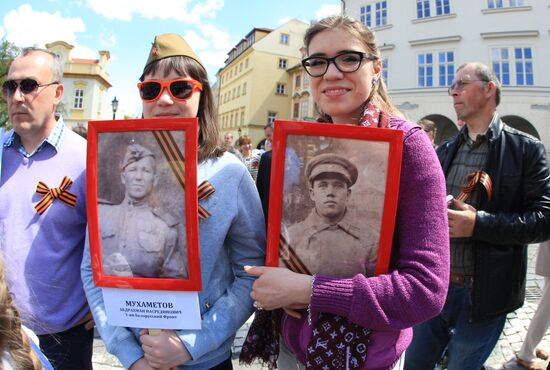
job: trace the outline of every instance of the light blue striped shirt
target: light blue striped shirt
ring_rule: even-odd
[[[39,152],[49,143],[57,152],[61,143],[63,131],[65,130],[65,126],[62,118],[60,115],[56,115],[57,122],[54,128],[50,134],[32,153],[28,153],[21,143],[20,137],[13,129],[8,133],[4,141],[4,147],[9,147],[13,145],[16,150],[25,157],[28,158],[35,154]]]

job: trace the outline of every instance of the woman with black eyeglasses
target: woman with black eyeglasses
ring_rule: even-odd
[[[100,333],[109,351],[117,356],[125,367],[133,370],[146,369],[166,369],[176,367],[183,369],[231,369],[231,345],[237,331],[253,312],[252,300],[249,295],[253,279],[244,272],[244,265],[263,265],[265,256],[265,238],[263,212],[255,186],[245,167],[239,159],[224,150],[219,135],[211,88],[203,64],[183,38],[175,34],[164,34],[156,36],[138,86],[143,103],[143,114],[144,118],[167,117],[199,117],[198,166],[198,181],[208,180],[216,191],[200,203],[212,215],[199,223],[201,273],[203,290],[198,294],[202,321],[202,330],[165,330],[158,336],[150,336],[146,330],[110,326],[106,322],[106,313],[100,289],[94,287],[88,251],[82,269],[85,288]]]
[[[389,273],[371,277],[361,273],[342,278],[319,273],[312,276],[297,273],[285,268],[253,267],[245,269],[248,273],[259,278],[253,284],[252,296],[256,307],[263,310],[284,309],[282,316],[257,314],[242,350],[241,359],[248,362],[256,358],[271,366],[277,361],[278,369],[370,369],[387,370],[401,367],[399,359],[412,339],[412,326],[436,315],[443,306],[449,278],[449,245],[444,178],[437,158],[428,138],[418,126],[404,119],[389,99],[381,76],[382,64],[374,35],[366,26],[348,17],[335,16],[326,18],[312,25],[306,32],[304,39],[307,56],[301,63],[311,78],[312,97],[322,112],[320,122],[375,127],[382,127],[404,131],[404,136],[399,196]]]

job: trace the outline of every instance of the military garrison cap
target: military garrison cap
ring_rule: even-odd
[[[204,67],[204,66],[196,54],[185,40],[180,35],[171,33],[161,34],[156,36],[153,43],[146,63],[144,69],[153,62],[170,57],[179,56],[184,56],[189,57],[195,60]]]
[[[358,175],[358,171],[356,166],[344,157],[333,153],[325,153],[316,156],[310,160],[306,166],[305,173],[310,184],[312,184],[313,180],[319,175],[323,173],[334,173],[342,175],[346,179],[348,186],[352,186],[356,182]]]
[[[155,154],[148,149],[136,143],[131,143],[128,147],[122,162],[121,166],[121,170],[122,170],[129,165],[142,159],[148,156],[155,158]]]

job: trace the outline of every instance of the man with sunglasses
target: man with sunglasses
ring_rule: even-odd
[[[14,129],[6,134],[1,141],[3,150],[0,185],[0,243],[6,264],[9,286],[22,317],[24,324],[38,334],[41,348],[56,370],[71,369],[92,369],[93,325],[80,278],[80,263],[82,259],[86,228],[86,206],[85,177],[86,143],[84,139],[64,126],[63,119],[55,113],[56,106],[60,103],[64,88],[61,82],[63,71],[59,56],[45,49],[26,48],[12,62],[2,89],[7,101],[9,118]]]
[[[451,194],[448,212],[451,264],[450,282],[446,303],[440,315],[415,327],[412,344],[407,350],[405,370],[432,370],[447,347],[449,370],[479,370],[491,353],[503,329],[507,314],[521,307],[524,302],[527,264],[527,244],[539,242],[550,238],[550,174],[544,146],[538,139],[505,125],[495,110],[500,101],[501,86],[493,70],[480,63],[466,63],[457,69],[455,79],[449,90],[458,119],[466,123],[459,133],[438,147],[437,152],[446,177],[447,194]]]

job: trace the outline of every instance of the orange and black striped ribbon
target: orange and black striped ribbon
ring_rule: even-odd
[[[69,177],[65,176],[62,180],[60,186],[56,188],[49,188],[43,181],[39,181],[37,185],[36,192],[43,195],[40,201],[34,207],[38,214],[40,215],[52,204],[55,199],[58,199],[67,205],[75,208],[77,197],[78,196],[68,191],[67,190],[73,182]]]
[[[291,271],[309,275],[311,275],[311,273],[300,259],[287,241],[285,237],[281,233],[279,244],[279,255],[283,261],[286,267],[290,269]]]
[[[214,187],[206,180],[204,180],[198,187],[198,200],[200,201],[207,198],[212,195],[215,191]],[[198,217],[204,220],[211,216],[210,212],[207,211],[204,207],[200,206],[198,208]]]
[[[491,200],[492,196],[492,182],[489,175],[483,171],[476,171],[467,175],[467,183],[463,187],[460,193],[456,199],[464,202],[475,188],[479,184],[483,185],[486,191],[488,199]]]
[[[178,181],[185,191],[185,176],[184,157],[171,133],[166,130],[153,130],[153,134],[166,158]],[[209,182],[205,180],[200,185],[198,188],[198,201],[205,199],[214,193],[216,191]],[[204,220],[212,215],[202,206],[198,205],[198,217]]]

